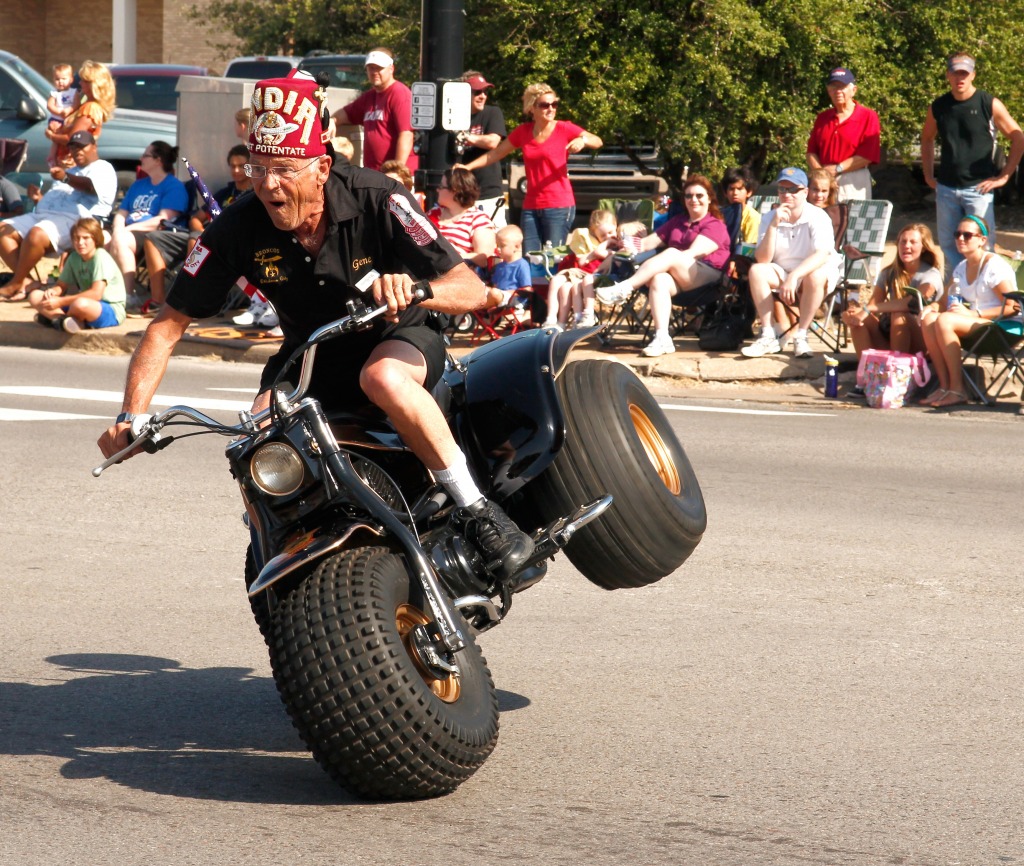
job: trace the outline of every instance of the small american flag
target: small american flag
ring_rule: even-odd
[[[197,190],[206,204],[206,207],[212,218],[217,218],[222,212],[220,207],[197,171],[192,167],[187,158],[182,157],[182,161],[194,182]],[[239,279],[240,288],[251,298],[255,297],[262,301],[266,301],[265,296],[254,286],[243,277]]]
[[[206,204],[206,208],[209,212],[212,218],[218,217],[221,213],[221,209],[198,172],[192,167],[187,158],[183,157],[182,158],[186,168],[194,182],[197,190]]]

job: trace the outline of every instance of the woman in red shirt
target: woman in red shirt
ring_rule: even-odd
[[[516,128],[497,147],[467,164],[465,168],[475,170],[499,161],[518,149],[522,150],[527,183],[521,226],[524,236],[524,251],[529,252],[539,251],[548,240],[554,246],[563,245],[575,218],[575,201],[567,170],[568,156],[579,152],[585,147],[596,149],[602,146],[603,140],[573,123],[554,119],[560,102],[553,90],[548,84],[532,84],[523,93],[523,110],[527,121]]]

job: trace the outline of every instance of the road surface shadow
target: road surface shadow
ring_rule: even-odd
[[[294,731],[270,677],[255,675],[251,669],[226,667],[187,669],[173,659],[127,654],[76,654],[49,657],[45,660],[67,674],[44,684],[0,681],[0,753],[14,755],[44,755],[66,759],[60,773],[67,779],[105,778],[118,784],[159,794],[233,802],[291,805],[356,805],[364,803],[339,787],[319,768]],[[504,711],[528,705],[529,701],[511,693],[499,693],[499,703]]]

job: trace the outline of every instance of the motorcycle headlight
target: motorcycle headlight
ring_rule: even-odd
[[[304,476],[304,465],[302,459],[294,449],[288,445],[278,442],[267,444],[258,449],[251,459],[250,468],[254,483],[267,494],[277,496],[289,495],[299,489]]]

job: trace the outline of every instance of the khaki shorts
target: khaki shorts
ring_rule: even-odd
[[[45,233],[54,252],[70,249],[71,245],[70,230],[80,217],[76,214],[44,213],[33,212],[6,219],[2,221],[11,226],[24,240],[31,229],[37,227]]]

